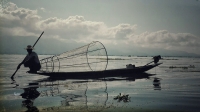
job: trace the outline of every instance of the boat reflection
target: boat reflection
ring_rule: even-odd
[[[98,74],[98,78],[92,77],[91,79],[91,77],[87,79],[82,79],[78,77],[63,77],[65,76],[59,77],[54,77],[52,76],[42,80],[38,81],[40,85],[40,87],[47,87],[47,86],[51,87],[51,89],[43,91],[41,91],[41,96],[57,96],[57,95],[65,99],[61,101],[61,105],[58,107],[49,107],[42,109],[47,111],[54,110],[61,110],[66,109],[64,110],[79,111],[101,111],[107,108],[108,105],[106,105],[108,100],[107,83],[107,82],[114,81],[120,81],[124,80],[129,81],[134,81],[138,79],[149,79],[150,75],[151,76],[155,74],[151,74],[143,73],[144,74],[132,75],[124,75],[120,77],[100,77]],[[55,91],[53,92],[49,92],[53,90]],[[53,95],[51,94],[54,93]]]
[[[106,81],[98,80],[72,80],[61,78],[62,80],[55,79],[51,77],[48,78],[40,81],[38,81],[39,85],[41,88],[45,88],[49,87],[49,89],[44,90],[40,92],[42,94],[39,96],[43,97],[54,96],[60,96],[63,100],[60,101],[60,106],[54,107],[56,106],[44,108],[41,110],[48,111],[62,110],[79,111],[99,111],[103,110],[106,105],[106,103],[108,99],[107,86]]]
[[[162,79],[158,78],[154,78],[153,82],[154,88],[154,90],[161,90],[161,86],[160,83],[161,85],[160,80]]]
[[[65,77],[50,77],[38,80],[33,83],[29,83],[28,87],[23,88],[24,91],[25,92],[21,94],[22,98],[27,99],[23,101],[22,102],[22,106],[28,108],[27,112],[32,111],[36,112],[40,110],[45,111],[64,111],[62,110],[69,111],[101,111],[108,108],[108,100],[109,94],[107,90],[107,82],[114,81],[134,81],[140,79],[149,79],[149,77],[155,74],[151,74],[143,73],[144,74],[140,74],[132,76],[128,75],[124,75],[120,77],[98,77],[98,79],[92,78],[84,79]],[[37,98],[42,98],[42,97],[48,100],[50,99],[45,97],[55,97],[59,97],[63,100],[60,100],[60,105],[58,106],[51,106],[47,107],[47,106],[37,108],[34,104],[34,100]],[[158,89],[159,84],[157,82],[158,86],[153,84],[155,89],[156,86]],[[154,79],[153,83],[157,81],[159,79]],[[37,88],[41,88],[38,91]]]

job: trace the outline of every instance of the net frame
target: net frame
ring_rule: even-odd
[[[74,49],[69,51],[64,52],[60,54],[48,57],[40,60],[41,65],[41,69],[40,72],[77,72],[96,71],[101,71],[106,70],[108,63],[108,59],[107,52],[105,47],[101,42],[97,41],[94,41],[88,44]],[[73,63],[71,64],[65,65],[62,63],[67,63]],[[74,68],[79,68],[74,70],[73,70]],[[82,61],[83,63],[80,62]],[[80,69],[83,68],[82,70]],[[96,55],[96,59],[95,57]],[[64,61],[66,62],[63,62]],[[70,69],[72,70],[69,70]]]

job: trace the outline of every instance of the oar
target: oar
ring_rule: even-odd
[[[33,46],[33,49],[34,47],[42,35],[43,35],[44,31],[42,33]]]
[[[13,75],[11,77],[12,81],[14,76],[18,70],[18,68],[17,68]]]
[[[36,41],[33,46],[33,49],[34,47],[42,35],[43,35],[44,31],[42,33]],[[12,74],[11,79],[13,79],[14,75],[15,75],[19,68],[17,68],[13,75]]]
[[[153,61],[148,63],[144,66],[146,66],[152,63],[153,62],[155,61]]]

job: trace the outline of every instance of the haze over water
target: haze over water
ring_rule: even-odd
[[[15,76],[15,81],[11,81],[10,77],[15,71],[18,64],[22,61],[25,56],[23,55],[0,55],[0,87],[1,85],[0,94],[0,110],[5,112],[22,111],[89,111],[87,112],[96,111],[159,111],[183,111],[196,112],[200,110],[200,88],[199,90],[200,82],[200,58],[174,57],[164,57],[160,60],[163,64],[153,69],[146,72],[148,74],[137,74],[132,77],[107,77],[100,79],[86,79],[80,80],[76,79],[58,78],[57,79],[45,76],[25,73],[29,70],[22,66]],[[107,69],[124,68],[128,64],[133,64],[137,66],[144,65],[152,60],[152,57],[139,57],[117,56],[109,56],[109,60]],[[116,100],[113,98],[121,93],[123,95],[129,95],[129,99],[127,102],[122,100]],[[47,55],[39,55],[40,59],[47,57]]]

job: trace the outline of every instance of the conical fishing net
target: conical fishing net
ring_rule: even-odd
[[[97,41],[95,41],[88,44],[86,45],[64,53],[50,57],[45,58],[41,60],[40,59],[41,66],[41,70],[39,71],[46,72],[76,72],[95,71],[101,71],[106,70],[108,61],[107,52],[103,44]]]

